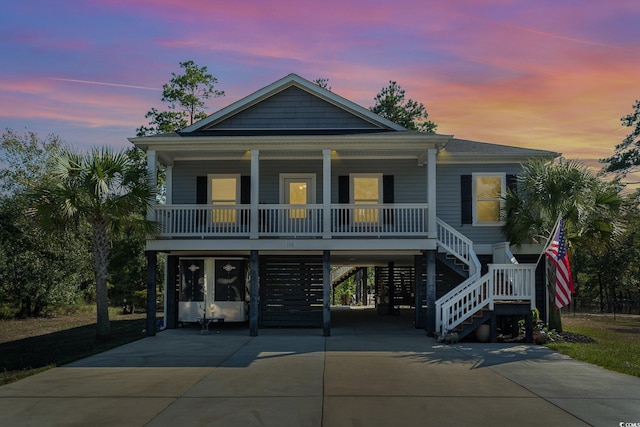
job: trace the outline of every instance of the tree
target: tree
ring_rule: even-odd
[[[21,135],[10,129],[6,129],[1,138],[0,145],[0,157],[2,161],[0,165],[0,191],[10,195],[24,192],[47,177],[53,154],[63,145],[58,136],[52,134],[43,139],[39,138],[36,133],[28,131]]]
[[[196,121],[205,118],[206,99],[224,96],[224,91],[215,90],[217,79],[207,72],[207,66],[200,67],[190,60],[178,63],[185,72],[182,74],[171,73],[172,77],[169,83],[163,85],[162,101],[168,103],[169,111],[158,111],[155,107],[145,114],[145,118],[150,118],[149,127],[143,126],[137,129],[137,136],[143,136],[161,133],[172,133],[192,124]]]
[[[577,160],[561,160],[555,163],[536,160],[523,165],[523,171],[518,177],[516,191],[508,191],[505,197],[505,219],[504,232],[511,243],[518,245],[531,242],[544,244],[551,233],[556,221],[559,216],[563,218],[567,238],[572,244],[570,252],[600,249],[607,246],[613,237],[620,233],[622,229],[619,212],[622,202],[620,194],[621,188],[617,182],[603,182]],[[562,331],[562,326],[559,311],[550,312],[550,327]],[[555,287],[551,280],[549,285],[549,295],[552,307]]]
[[[405,101],[405,90],[400,87],[395,81],[389,81],[389,85],[383,88],[375,97],[375,105],[369,109],[380,116],[408,129],[429,133],[435,133],[437,126],[434,122],[428,120],[428,114],[423,104],[409,99]]]
[[[605,245],[582,243],[574,259],[579,278],[586,285],[580,288],[581,297],[600,301],[600,312],[615,311],[617,297],[630,300],[637,300],[640,290],[640,278],[637,260],[640,256],[640,213],[638,206],[640,192],[624,197],[621,211],[622,221],[625,226],[620,233],[616,233]]]
[[[140,212],[146,208],[154,195],[148,185],[146,173],[141,173],[142,168],[139,162],[134,161],[130,152],[126,151],[115,152],[107,147],[93,149],[90,153],[81,154],[69,149],[63,149],[56,155],[51,175],[54,185],[39,189],[34,212],[39,222],[48,229],[65,228],[87,221],[91,229],[92,265],[96,283],[97,329],[96,333],[99,339],[108,339],[111,333],[109,320],[107,283],[109,252],[113,237],[127,225],[135,225],[151,232],[152,226]]]
[[[136,307],[145,307],[147,288],[147,260],[144,250],[148,236],[144,231],[132,226],[126,226],[121,234],[114,239],[110,251],[108,271],[110,288],[109,293],[111,303],[126,306],[129,313]],[[156,281],[160,289],[158,296],[162,293],[162,286],[164,278],[163,271],[164,265],[163,258],[159,257],[158,262]]]
[[[48,234],[26,214],[31,204],[30,192],[35,186],[46,187],[50,182],[49,171],[54,154],[60,149],[60,138],[52,134],[41,140],[33,131],[20,134],[8,129],[2,135],[0,143],[0,227],[0,305],[4,305],[3,311],[8,315],[16,313],[23,317],[44,315],[49,309],[73,304],[84,297],[90,282],[87,272],[90,263],[84,251],[88,246],[84,229],[73,231],[58,231],[54,234]]]
[[[633,171],[640,166],[640,101],[636,100],[632,113],[621,118],[621,121],[624,126],[633,128],[631,132],[620,144],[616,145],[614,155],[610,157],[599,160],[603,163],[609,163],[602,170],[603,173],[614,172],[621,178],[625,177],[628,173]]]
[[[24,317],[39,317],[57,308],[76,304],[87,296],[91,283],[90,272],[90,261],[87,255],[88,241],[85,231],[58,230],[52,233],[46,232],[34,222],[33,218],[26,215],[28,200],[23,194],[0,199],[0,301],[4,300],[6,312]]]
[[[332,90],[331,86],[327,85],[329,84],[329,79],[327,78],[319,78],[315,80],[314,79],[313,83],[326,90],[330,91]]]

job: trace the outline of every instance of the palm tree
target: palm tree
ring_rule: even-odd
[[[563,217],[567,239],[571,242],[573,251],[578,247],[588,250],[605,247],[623,228],[619,211],[622,205],[621,188],[617,182],[603,182],[583,164],[576,160],[561,160],[552,164],[541,160],[535,160],[523,165],[523,171],[518,177],[517,191],[508,191],[505,197],[505,221],[504,232],[511,243],[518,245],[525,243],[545,243],[552,231],[558,216]],[[550,327],[561,331],[562,327],[559,312],[553,311],[550,313]],[[554,286],[548,283],[550,299],[554,296]]]
[[[110,242],[114,235],[126,225],[135,224],[150,232],[154,225],[145,220],[145,211],[152,199],[153,193],[147,181],[146,169],[137,155],[130,150],[116,152],[107,147],[100,147],[83,154],[69,149],[62,149],[54,158],[54,168],[51,172],[52,185],[39,189],[35,212],[41,224],[47,228],[72,226],[84,221],[89,224],[91,229],[92,263],[96,284],[97,328],[96,332],[99,339],[108,339],[111,334],[108,309],[107,276]]]

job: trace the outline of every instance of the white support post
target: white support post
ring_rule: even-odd
[[[322,153],[323,155],[323,228],[323,232],[322,234],[324,239],[331,239],[331,149],[323,149]]]
[[[427,218],[427,238],[437,238],[436,211],[436,161],[437,149],[433,148],[434,149],[428,149],[427,170],[427,201],[428,205]]]
[[[156,150],[148,150],[146,154],[147,156],[147,179],[149,187],[151,191],[151,195],[149,203],[150,204],[147,210],[147,220],[152,221],[155,219],[154,211],[156,203],[157,175],[157,167],[156,163],[157,161]]]
[[[250,180],[251,184],[250,193],[251,200],[250,215],[250,239],[258,239],[259,225],[259,154],[259,150],[251,150],[251,176]]]
[[[172,182],[173,180],[172,175],[173,169],[173,165],[167,165],[166,168],[165,173],[166,177],[165,182],[165,194],[166,198],[165,202],[168,206],[169,205],[173,204],[172,195],[172,190],[173,186]]]

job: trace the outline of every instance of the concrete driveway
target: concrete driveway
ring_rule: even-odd
[[[249,337],[247,329],[225,325],[208,335],[201,335],[197,328],[169,330],[124,346],[0,387],[0,426],[7,426],[350,426],[618,426],[622,423],[640,423],[640,378],[615,373],[550,351],[540,346],[467,343],[444,345],[399,322],[375,327],[368,323],[354,323],[332,329],[332,337],[322,337],[319,329],[261,329],[259,337]]]

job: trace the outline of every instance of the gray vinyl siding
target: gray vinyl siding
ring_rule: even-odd
[[[371,129],[376,129],[376,126],[297,87],[291,87],[283,91],[215,125],[215,129],[219,130],[226,129]]]
[[[461,209],[460,176],[477,172],[519,174],[520,164],[461,164],[459,165],[438,165],[436,170],[437,182],[437,216],[461,232],[477,244],[491,244],[505,240],[501,227],[475,226],[471,224],[461,224]],[[363,159],[359,160],[349,160],[333,159],[332,164],[332,203],[338,203],[338,176],[356,173],[380,173],[394,176],[394,203],[427,203],[427,172],[425,168],[417,166],[416,161],[408,159],[380,160]],[[173,168],[173,204],[196,204],[196,177],[211,174],[229,174],[250,175],[250,160],[227,161],[177,161]],[[279,178],[281,173],[316,174],[316,203],[322,203],[322,160],[260,160],[260,203],[277,204],[280,200]]]
[[[416,160],[337,160],[332,161],[332,203],[338,203],[338,176],[356,173],[381,173],[385,175],[394,175],[394,197],[395,203],[427,203],[427,186],[426,168],[417,166]],[[173,204],[196,204],[196,180],[198,176],[205,176],[209,174],[229,174],[250,175],[250,161],[176,161],[173,168]],[[322,160],[260,160],[260,203],[273,204],[279,203],[279,180],[282,173],[296,173],[305,174],[312,173],[316,175],[316,202],[321,204],[323,195],[322,190]]]
[[[461,164],[459,165],[438,165],[436,170],[437,184],[436,198],[437,204],[437,216],[444,221],[461,232],[477,244],[492,244],[506,240],[501,226],[475,226],[471,224],[462,224],[461,215],[461,199],[460,176],[465,175],[470,175],[474,173],[501,173],[517,175],[521,169],[520,164]]]
[[[172,196],[173,200],[173,204],[196,204],[196,180],[198,176],[205,176],[209,174],[229,174],[250,175],[250,160],[245,161],[176,161],[174,165],[172,174],[173,184],[173,191]]]
[[[394,176],[394,203],[427,203],[427,172],[425,167],[418,166],[416,160],[405,159],[373,160],[369,159],[355,160],[343,160],[337,159],[332,162],[332,203],[338,203],[338,176],[359,173],[380,173]]]
[[[260,203],[272,204],[276,204],[280,203],[280,196],[279,181],[281,173],[292,174],[296,173],[305,174],[316,174],[316,203],[322,203],[322,160],[261,160],[260,165]]]

